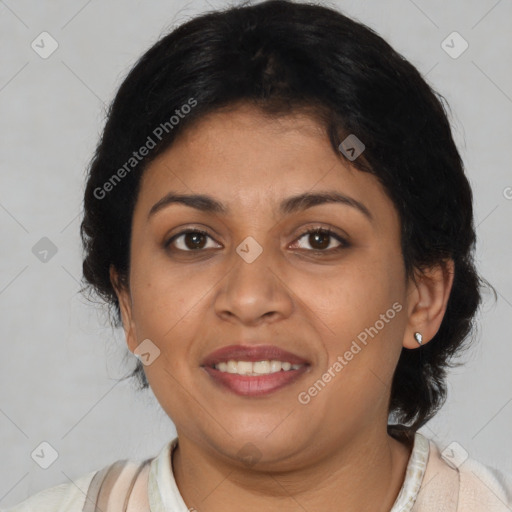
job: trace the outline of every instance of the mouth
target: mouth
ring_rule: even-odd
[[[310,363],[302,357],[274,346],[266,345],[253,346],[231,345],[213,352],[200,364],[204,371],[208,374],[215,384],[220,386],[224,389],[241,396],[260,396],[274,392],[295,382],[305,373],[309,371]]]

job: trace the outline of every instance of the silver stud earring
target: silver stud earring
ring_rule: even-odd
[[[421,345],[423,340],[421,333],[417,332],[415,332],[414,335],[414,337],[418,344]]]

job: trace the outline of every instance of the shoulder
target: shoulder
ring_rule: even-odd
[[[89,486],[93,478],[98,471],[93,471],[73,481],[45,489],[33,495],[11,508],[1,511],[4,512],[80,512],[82,511]]]
[[[512,508],[512,475],[486,465],[470,457],[460,444],[453,442],[441,452],[439,448],[433,441],[429,439],[429,458],[414,511],[432,510],[433,505],[437,511],[454,510],[466,512],[510,512]]]
[[[459,468],[460,480],[460,506],[461,510],[482,510],[484,506],[486,511],[492,512],[497,511],[510,512],[512,509],[512,474],[503,472],[495,468],[486,465],[472,458],[468,458]]]
[[[0,512],[81,512],[85,510],[96,510],[95,506],[100,490],[109,490],[107,499],[119,500],[124,501],[126,493],[130,491],[136,477],[151,459],[145,461],[119,460],[101,469],[89,473],[69,482],[45,489],[33,495],[13,507]]]

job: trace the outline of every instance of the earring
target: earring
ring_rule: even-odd
[[[415,332],[414,335],[414,337],[418,344],[421,345],[423,340],[421,333],[417,332]]]

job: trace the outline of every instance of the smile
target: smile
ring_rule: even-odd
[[[262,396],[279,390],[297,381],[309,368],[309,364],[293,364],[274,360],[270,361],[249,362],[245,361],[230,361],[216,364],[214,367],[202,367],[215,383],[222,388],[241,396]]]
[[[263,375],[284,371],[297,370],[304,364],[294,364],[277,360],[267,360],[255,362],[245,361],[238,361],[230,360],[226,362],[220,362],[214,366],[218,371],[234,374],[254,376]]]

